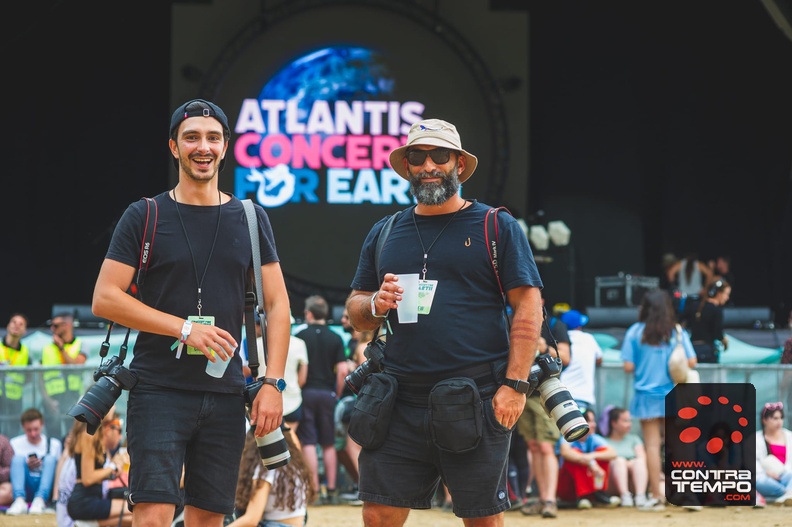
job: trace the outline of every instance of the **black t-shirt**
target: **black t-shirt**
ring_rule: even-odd
[[[191,315],[198,315],[198,285],[201,281],[202,316],[215,316],[214,325],[229,331],[240,343],[248,272],[252,264],[252,250],[245,212],[241,201],[234,197],[223,206],[195,206],[175,203],[166,192],[155,197],[158,207],[158,217],[145,280],[141,288],[143,302],[154,308],[185,319]],[[129,369],[138,375],[138,381],[170,388],[240,394],[245,381],[239,351],[235,353],[222,379],[217,379],[205,373],[207,358],[203,355],[189,355],[185,346],[179,360],[171,349],[175,337],[141,332],[137,336]],[[141,246],[147,215],[146,203],[142,199],[127,208],[116,227],[106,257],[137,268],[140,260]],[[262,265],[278,261],[272,229],[267,215],[261,206],[255,205],[258,221],[259,241]]]
[[[383,218],[372,228],[363,245],[356,274],[351,284],[351,289],[376,292],[379,288],[379,276],[389,273],[417,273],[423,278],[424,253],[427,253],[425,279],[438,281],[428,314],[419,314],[417,323],[399,324],[396,310],[390,310],[388,321],[392,332],[387,335],[387,349],[384,364],[387,371],[407,375],[412,373],[439,374],[462,369],[474,365],[506,359],[510,351],[502,296],[493,268],[485,235],[485,218],[489,206],[473,201],[472,205],[456,213],[429,216],[415,215],[413,207],[399,215],[381,253],[378,273],[374,269],[374,252],[377,238],[387,218]],[[498,214],[498,260],[500,281],[505,291],[522,286],[543,287],[526,235],[515,219],[507,214]]]
[[[344,346],[343,339],[325,324],[312,324],[295,335],[305,341],[309,364],[306,382],[302,389],[326,389],[336,393],[336,364],[346,360],[346,352]]]

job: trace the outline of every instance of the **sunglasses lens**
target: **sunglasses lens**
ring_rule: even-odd
[[[412,150],[407,152],[407,159],[409,164],[415,166],[422,166],[428,154],[435,164],[446,164],[449,160],[451,151],[447,149],[441,148],[426,151],[422,150]]]

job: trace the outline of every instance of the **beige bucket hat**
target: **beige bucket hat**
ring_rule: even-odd
[[[475,171],[478,162],[476,157],[462,148],[460,137],[455,126],[443,120],[437,119],[426,119],[414,123],[409,131],[406,145],[396,148],[390,153],[389,162],[394,171],[403,178],[409,180],[409,172],[402,162],[407,150],[411,147],[417,145],[424,145],[441,147],[456,150],[466,157],[467,161],[465,169],[458,177],[460,182],[466,181]]]

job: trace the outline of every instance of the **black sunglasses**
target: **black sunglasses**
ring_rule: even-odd
[[[409,164],[415,166],[422,166],[425,162],[427,155],[432,159],[433,163],[439,165],[447,163],[449,161],[452,150],[444,148],[436,148],[438,149],[426,150],[410,150],[406,152],[406,157]]]

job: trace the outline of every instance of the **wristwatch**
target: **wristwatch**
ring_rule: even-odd
[[[530,383],[524,380],[517,380],[505,378],[503,384],[513,389],[518,392],[523,394],[527,394],[530,388]]]
[[[278,378],[278,379],[266,377],[262,379],[264,384],[268,384],[274,386],[279,392],[283,392],[286,387],[286,381],[282,378]]]

